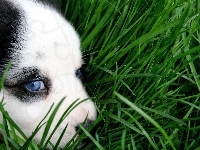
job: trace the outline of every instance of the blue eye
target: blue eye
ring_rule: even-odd
[[[77,78],[82,79],[82,73],[80,69],[79,68],[76,72],[76,74]]]
[[[24,86],[30,91],[33,92],[37,92],[45,89],[45,85],[44,85],[43,81],[32,81],[28,83]]]

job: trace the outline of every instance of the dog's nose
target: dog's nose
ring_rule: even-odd
[[[85,121],[87,122],[81,123],[86,129],[95,121],[93,120],[89,120],[91,119],[87,120]],[[75,128],[76,128],[76,130],[77,132],[79,128],[80,128],[78,124]]]

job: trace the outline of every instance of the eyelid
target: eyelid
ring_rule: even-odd
[[[19,86],[21,84],[26,83],[24,82],[29,82],[33,80],[43,80],[47,85],[51,85],[51,83],[49,79],[47,78],[47,74],[45,73],[41,70],[34,66],[32,67],[24,67],[17,70],[13,69],[12,71],[12,67],[10,71],[11,71],[6,78],[6,80],[4,84],[4,85],[8,87],[12,87]]]
[[[48,80],[49,79],[43,78],[37,78],[39,79],[36,78],[34,79],[30,79],[26,81],[20,83],[19,85],[23,85],[28,83],[38,81],[42,81],[44,83],[45,87],[49,86],[50,84]]]
[[[44,83],[44,79],[39,79],[41,78],[36,79],[38,78],[32,78],[34,79],[30,79],[26,81],[19,83],[22,84],[26,84],[30,82],[39,81],[43,81]]]

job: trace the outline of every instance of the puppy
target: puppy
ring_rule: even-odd
[[[0,78],[10,61],[12,64],[5,81],[4,87],[1,91],[3,94],[5,106],[4,107],[11,117],[27,136],[30,136],[36,127],[46,114],[53,103],[58,104],[62,98],[66,97],[58,111],[55,117],[49,132],[51,132],[61,116],[68,107],[76,100],[80,101],[89,98],[79,78],[80,74],[79,68],[81,67],[82,63],[79,37],[70,23],[66,21],[59,11],[57,6],[53,0],[0,0]],[[74,136],[78,125],[86,120],[86,122],[91,122],[95,120],[96,116],[96,110],[94,104],[91,100],[86,100],[79,105],[69,114],[56,131],[51,139],[51,143],[56,144],[64,128],[68,124],[66,132],[61,141],[59,146],[62,147]],[[36,134],[34,139],[39,143],[43,133],[44,127]],[[0,123],[2,123],[2,115],[0,115]]]

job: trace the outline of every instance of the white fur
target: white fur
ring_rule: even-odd
[[[51,132],[53,128],[58,121],[61,115],[69,106],[72,103],[79,98],[81,100],[88,98],[88,96],[82,84],[75,75],[76,70],[81,67],[82,63],[79,37],[73,28],[56,10],[52,9],[48,6],[37,3],[33,0],[9,0],[16,6],[23,10],[24,10],[25,21],[22,20],[22,24],[19,30],[21,37],[20,45],[17,45],[22,49],[20,52],[20,62],[19,66],[10,71],[8,75],[14,74],[19,68],[37,66],[43,74],[52,81],[52,88],[46,98],[30,103],[20,102],[15,96],[11,96],[7,90],[3,90],[4,94],[4,103],[6,103],[5,108],[9,114],[24,132],[28,136],[30,136],[38,124],[45,115],[53,103],[56,105],[62,98],[66,96],[66,98],[63,103],[56,116],[52,125]],[[96,110],[94,104],[90,99],[81,104],[70,113],[56,132],[51,140],[54,145],[59,138],[64,127],[68,124],[67,130],[61,142],[60,146],[63,147],[72,137],[76,132],[75,127],[82,122],[88,117],[88,119],[95,120],[96,116]],[[44,127],[38,133],[34,139],[38,142],[40,142]],[[0,122],[2,122],[2,117],[0,117]]]

